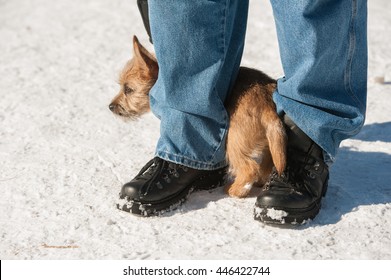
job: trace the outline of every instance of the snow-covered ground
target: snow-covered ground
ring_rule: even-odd
[[[136,122],[125,123],[114,117],[108,109],[108,104],[119,88],[116,81],[119,70],[131,55],[131,38],[134,33],[151,50],[134,0],[88,0],[78,1],[56,0],[0,0],[0,259],[391,259],[391,49],[391,2],[387,0],[369,0],[369,87],[367,120],[362,132],[355,138],[344,142],[332,171],[328,194],[318,217],[307,225],[296,229],[284,229],[266,226],[252,219],[255,196],[244,199],[229,198],[221,189],[196,193],[180,209],[162,217],[142,218],[118,211],[115,206],[120,187],[132,178],[153,155],[155,143],[159,134],[159,121],[151,114]],[[282,76],[277,43],[270,3],[266,0],[251,1],[249,26],[243,65],[256,67],[276,77]],[[382,77],[388,79],[388,84],[379,83]]]

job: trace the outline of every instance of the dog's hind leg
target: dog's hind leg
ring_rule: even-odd
[[[264,183],[267,177],[271,170],[265,170],[265,166],[271,166],[271,158],[270,154],[265,154],[267,155],[262,155],[262,161],[269,161],[270,163],[265,165],[259,163],[251,157],[242,157],[239,159],[230,161],[230,166],[231,174],[234,178],[233,183],[226,187],[226,191],[230,196],[242,198],[247,196],[255,184],[259,185]]]

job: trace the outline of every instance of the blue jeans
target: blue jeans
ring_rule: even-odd
[[[154,114],[161,120],[160,135],[156,150],[156,156],[174,162],[198,169],[212,170],[226,165],[225,154],[225,142],[229,121],[224,103],[238,72],[244,45],[248,8],[248,0],[201,0],[193,1],[171,0],[149,0],[149,12],[152,36],[159,65],[159,77],[150,94],[151,108]],[[285,1],[271,0],[276,24],[284,76],[278,80],[278,86],[274,96],[274,100],[280,113],[284,112],[311,138],[325,151],[325,160],[330,163],[333,161],[341,141],[358,133],[364,122],[366,106],[367,72],[367,0],[315,0]]]

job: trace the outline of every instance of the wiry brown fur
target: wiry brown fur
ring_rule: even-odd
[[[227,193],[232,196],[239,197],[247,196],[252,186],[264,184],[275,165],[277,172],[282,173],[286,165],[286,135],[284,126],[276,112],[276,108],[271,96],[276,87],[276,81],[260,71],[252,69],[241,67],[232,92],[227,100],[225,105],[230,117],[230,125],[227,137],[226,153],[229,164],[229,173],[234,181],[226,187]],[[133,37],[134,56],[125,66],[120,76],[121,91],[114,99],[110,105],[110,110],[126,119],[136,118],[150,110],[149,101],[149,91],[156,81],[158,76],[158,65],[156,60],[139,42],[135,36]],[[125,93],[125,85],[134,91]]]
[[[257,70],[241,67],[232,92],[229,97],[226,103],[226,108],[230,116],[230,125],[227,137],[227,144],[226,153],[229,164],[229,172],[235,181],[225,189],[231,196],[242,197],[247,196],[250,190],[253,185],[263,185],[271,172],[274,165],[279,173],[284,171],[286,163],[286,155],[285,153],[286,141],[285,129],[276,111],[275,105],[272,99],[272,94],[276,86],[276,82],[265,74]]]

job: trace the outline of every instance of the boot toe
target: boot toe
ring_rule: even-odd
[[[261,208],[273,208],[280,209],[278,208],[291,209],[299,209],[307,207],[313,203],[313,199],[307,195],[303,193],[297,192],[293,192],[287,193],[275,191],[273,192],[267,192],[267,191],[258,196],[255,205]]]
[[[140,186],[139,186],[133,182],[129,182],[122,186],[120,193],[120,199],[127,198],[131,200],[139,200],[140,198]]]

